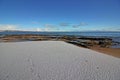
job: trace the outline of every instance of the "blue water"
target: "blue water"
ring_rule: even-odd
[[[98,32],[94,31],[84,32],[35,32],[21,31],[3,31],[5,32],[0,32],[0,35],[11,35],[18,34],[16,35],[25,34],[34,34],[47,35],[61,35],[59,36],[64,35],[68,35],[81,36],[88,36],[101,37],[120,37],[120,32],[104,32],[100,31]]]

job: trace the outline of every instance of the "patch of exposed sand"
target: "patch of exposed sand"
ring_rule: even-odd
[[[101,52],[105,54],[111,55],[112,56],[120,58],[120,48],[106,48],[96,47],[92,47],[91,49],[96,51]]]

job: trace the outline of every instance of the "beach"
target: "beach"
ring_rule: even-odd
[[[28,41],[26,42],[12,42],[0,43],[0,80],[120,80],[120,75],[119,77],[120,71],[120,60],[119,58],[108,55],[98,52],[85,48],[79,47],[72,44],[69,44],[63,41]]]
[[[120,58],[120,48],[107,48],[95,47],[93,47],[89,48],[98,52],[100,52],[104,54],[105,54],[116,57]]]
[[[0,37],[0,43],[7,42],[5,43],[10,42],[17,42],[32,41],[63,41],[68,43],[73,44],[77,46],[90,49],[94,50],[98,52],[101,52],[105,54],[120,58],[120,42],[113,41],[111,38],[97,37],[82,37],[78,36],[80,37],[70,36],[63,36],[65,35],[61,36],[47,35],[37,35],[31,34],[17,35],[13,34],[15,35],[5,35]],[[115,39],[113,40],[118,40],[116,39]]]
[[[120,80],[120,0],[62,0],[0,0],[0,58],[0,80]]]

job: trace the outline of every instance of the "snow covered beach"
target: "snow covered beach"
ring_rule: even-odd
[[[107,55],[87,49],[78,47],[74,45],[70,44],[60,41],[32,41],[30,42],[24,42],[4,43],[0,43],[0,80],[120,80],[120,59]]]

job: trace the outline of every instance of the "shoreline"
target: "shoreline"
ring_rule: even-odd
[[[56,36],[40,35],[10,35],[8,36],[7,34],[6,36],[0,37],[0,42],[16,42],[31,41],[51,41],[49,40],[54,41],[63,41],[74,45],[78,45],[77,46],[86,48],[99,52],[109,55],[120,58],[120,48],[113,48],[109,47],[112,46],[113,42],[110,38],[104,38],[96,37],[98,38],[92,37],[83,37],[67,36]]]
[[[104,54],[105,54],[119,58],[120,58],[120,48],[104,48],[96,47],[92,47],[94,48],[89,48],[92,50],[103,53]]]
[[[104,47],[94,46],[95,47],[90,47],[86,49],[94,50],[94,51],[102,53],[108,55],[115,57],[120,58],[120,48],[104,48],[106,47],[102,48]],[[78,46],[79,47],[86,48],[84,47],[76,44],[72,44]],[[71,43],[70,42],[70,44],[71,44]]]

